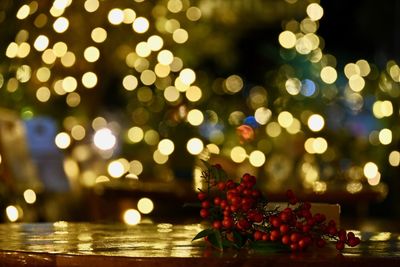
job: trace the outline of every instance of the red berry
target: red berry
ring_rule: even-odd
[[[211,204],[210,201],[206,200],[204,200],[201,204],[203,209],[204,207],[205,209],[210,208]]]
[[[200,216],[203,218],[207,218],[209,215],[210,214],[208,209],[201,209],[200,212]]]
[[[270,235],[268,233],[264,233],[262,236],[262,240],[265,241],[271,240],[270,239]]]
[[[346,231],[342,229],[341,228],[338,232],[338,237],[340,241],[345,242],[346,240]]]
[[[352,232],[348,232],[347,234],[347,238],[350,239],[354,238],[355,236],[356,235]]]
[[[289,235],[284,235],[283,237],[282,235],[281,241],[283,244],[288,245],[290,244],[290,239]]]
[[[292,198],[296,197],[295,196],[292,190],[291,189],[287,190],[286,195],[286,196],[288,199]]]
[[[307,246],[307,241],[303,238],[298,241],[298,245],[300,250],[304,250]]]
[[[273,226],[278,228],[278,226],[279,228],[281,224],[281,220],[279,218],[275,217],[274,217],[271,222],[271,223]]]
[[[336,235],[337,233],[337,231],[336,226],[331,225],[327,227],[329,228],[327,229],[328,233],[328,234],[332,235]]]
[[[300,235],[299,233],[292,233],[290,236],[290,240],[293,242],[297,242],[299,241],[301,236]]]
[[[275,241],[279,239],[280,235],[280,232],[277,230],[272,230],[270,233],[270,237],[271,241]]]
[[[229,229],[233,227],[233,220],[230,218],[224,218],[224,220],[222,222],[223,227]]]
[[[360,239],[359,237],[355,237],[350,239],[349,239],[347,243],[348,245],[352,247],[356,246],[360,243]]]
[[[336,244],[336,249],[339,250],[343,250],[345,245],[345,243],[341,241],[338,241]]]
[[[292,243],[290,246],[290,247],[292,251],[296,251],[299,250],[299,245],[296,243]]]
[[[243,218],[239,220],[237,224],[238,228],[244,230],[246,230],[250,228],[251,226],[251,224],[245,219]]]
[[[222,200],[221,199],[220,197],[215,197],[214,199],[214,203],[217,207],[218,206],[220,205]]]
[[[261,192],[259,190],[255,189],[252,191],[252,197],[257,199],[258,198],[261,196]]]
[[[207,194],[203,192],[199,192],[197,195],[198,199],[201,201],[205,200],[207,198]]]
[[[218,164],[214,164],[213,166],[218,169],[222,169],[222,166],[221,165],[217,163]]]
[[[218,190],[223,191],[225,190],[226,186],[227,185],[223,182],[219,182],[217,185]]]
[[[305,234],[306,233],[310,232],[311,228],[309,225],[303,225],[302,230]]]
[[[221,221],[217,220],[213,222],[212,227],[215,229],[219,229],[223,226],[222,225]]]
[[[220,205],[221,209],[225,209],[228,205],[228,204],[227,200],[221,200]]]
[[[279,227],[281,233],[284,234],[288,232],[289,230],[289,226],[285,224],[280,225],[280,229]]]
[[[257,241],[258,240],[262,240],[263,234],[263,233],[259,231],[255,231],[253,235],[255,241],[256,240]]]

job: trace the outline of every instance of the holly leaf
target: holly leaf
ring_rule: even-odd
[[[247,237],[242,235],[238,232],[237,231],[233,231],[234,245],[235,247],[240,248],[244,246],[247,240]]]
[[[223,250],[223,244],[221,234],[219,231],[215,230],[212,234],[208,235],[208,240],[213,247],[221,251]]]
[[[203,238],[207,236],[209,236],[214,233],[214,230],[212,229],[206,229],[204,230],[203,230],[198,233],[197,234],[192,240],[193,241],[198,239]]]

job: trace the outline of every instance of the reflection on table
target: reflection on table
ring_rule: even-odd
[[[375,266],[383,263],[387,266],[400,266],[400,236],[394,233],[386,232],[373,233],[367,232],[354,232],[363,239],[361,245],[354,248],[347,247],[342,253],[338,253],[332,244],[322,249],[314,248],[302,253],[276,252],[252,249],[217,251],[208,247],[201,241],[191,241],[192,237],[204,227],[199,224],[181,225],[145,223],[133,226],[121,224],[96,224],[58,222],[54,223],[30,224],[6,224],[0,225],[0,264],[18,266],[28,265],[45,266],[87,266],[91,264],[98,266],[134,266],[138,264],[142,266],[229,266],[318,266],[322,264],[326,266]]]

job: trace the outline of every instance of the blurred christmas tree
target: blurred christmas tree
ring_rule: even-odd
[[[341,71],[337,59],[324,51],[324,39],[317,34],[324,11],[318,1],[264,1],[158,0],[112,1],[84,0],[27,1],[23,3],[7,0],[0,4],[1,43],[0,86],[0,106],[18,111],[25,120],[44,114],[58,121],[60,130],[55,139],[57,146],[66,151],[65,170],[71,181],[81,186],[91,187],[100,182],[122,180],[171,181],[178,177],[191,181],[196,157],[216,158],[232,164],[235,175],[249,170],[263,179],[265,190],[276,191],[288,186],[318,193],[340,190],[354,194],[366,190],[374,190],[385,196],[387,188],[380,178],[393,174],[391,167],[399,166],[400,154],[397,147],[399,136],[397,99],[399,95],[400,67],[391,60],[383,71],[363,58],[345,65]]]

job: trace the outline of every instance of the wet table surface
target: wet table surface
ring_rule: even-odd
[[[322,249],[312,248],[305,252],[293,254],[289,252],[276,252],[250,249],[218,251],[208,247],[201,241],[191,241],[192,237],[204,227],[199,224],[182,225],[160,224],[142,224],[131,226],[120,224],[96,224],[58,222],[54,223],[28,224],[0,224],[0,266],[91,266],[95,267],[108,266],[118,267],[123,266],[159,267],[186,266],[218,267],[223,266],[350,266],[400,266],[400,236],[394,233],[384,232],[377,233],[355,232],[362,239],[362,243],[356,248],[345,248],[342,253],[336,252],[333,243]]]

